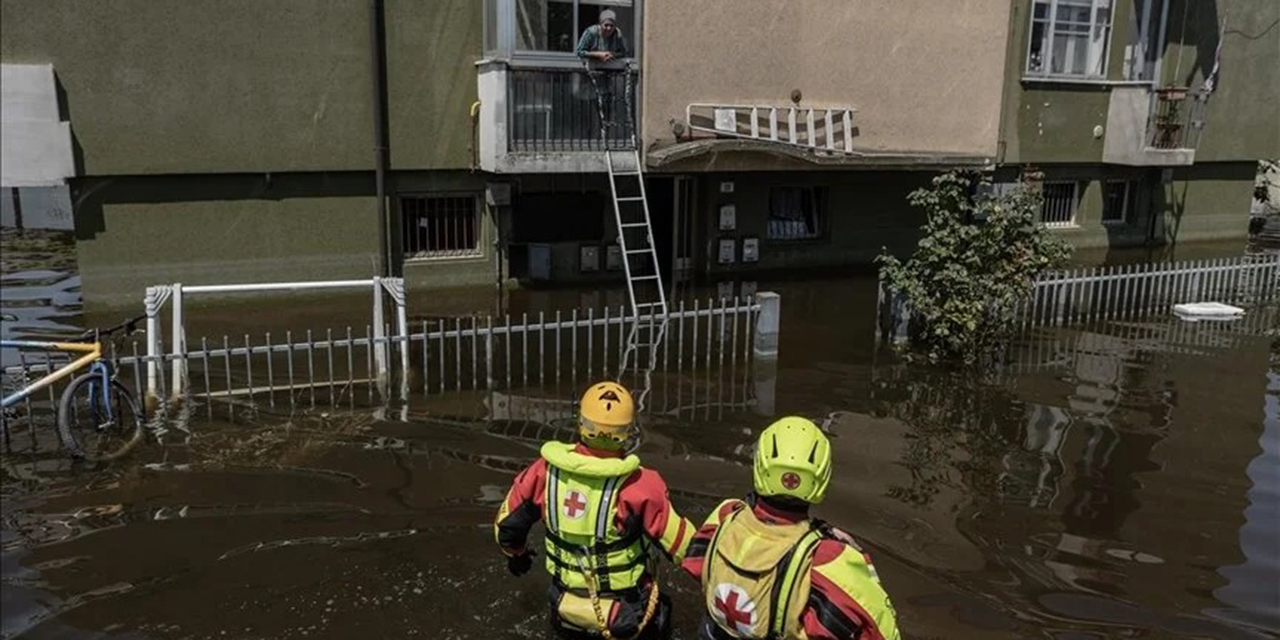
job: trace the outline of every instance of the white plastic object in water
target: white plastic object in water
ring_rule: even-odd
[[[1181,303],[1173,307],[1174,313],[1181,319],[1193,322],[1203,320],[1217,321],[1238,319],[1244,316],[1245,312],[1242,308],[1217,302]]]

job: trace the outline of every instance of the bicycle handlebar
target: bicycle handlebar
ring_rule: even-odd
[[[129,335],[138,331],[136,324],[147,317],[144,315],[140,315],[114,326],[107,328],[96,328],[87,330],[83,334],[73,341],[96,341],[103,335],[109,336],[123,330],[125,335]]]

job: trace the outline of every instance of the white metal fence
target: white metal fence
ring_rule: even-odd
[[[150,338],[127,345],[111,356],[123,384],[148,399],[149,409],[160,421],[171,420],[181,411],[214,414],[217,406],[253,406],[282,408],[420,406],[425,410],[468,411],[483,405],[488,418],[537,420],[549,413],[568,418],[580,390],[595,379],[619,377],[627,330],[634,319],[623,306],[510,316],[479,316],[406,321],[403,333],[369,326],[336,330],[230,335],[187,339],[171,352],[144,353],[154,345]],[[776,358],[779,296],[762,292],[753,298],[710,300],[672,306],[667,316],[668,326],[650,382],[649,412],[709,419],[728,411],[754,408],[759,397],[772,404],[773,368],[768,363]],[[10,451],[14,433],[26,430],[31,438],[16,449],[39,448],[38,428],[50,433],[62,384],[36,395],[5,418],[4,445]],[[61,364],[57,354],[20,354],[20,365],[4,370],[5,388],[18,386]],[[643,383],[645,377],[636,373],[621,380],[631,388]],[[658,323],[662,316],[640,316],[639,323]]]

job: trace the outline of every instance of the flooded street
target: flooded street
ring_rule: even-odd
[[[780,293],[782,313],[773,415],[760,415],[761,399],[744,376],[713,386],[677,375],[661,382],[718,397],[663,404],[645,421],[641,460],[664,473],[679,511],[698,522],[721,499],[748,491],[753,437],[778,415],[798,414],[826,424],[833,437],[834,472],[830,492],[817,513],[864,541],[896,606],[905,637],[920,639],[1271,638],[1280,630],[1280,309],[1250,309],[1266,319],[1255,332],[1205,323],[1187,329],[1168,317],[1035,332],[1019,345],[1010,364],[981,379],[902,362],[874,338],[875,277],[850,275],[824,279],[761,281],[757,288]],[[541,424],[498,412],[494,395],[466,391],[412,398],[397,410],[352,404],[314,409],[226,400],[187,407],[189,415],[122,461],[98,467],[72,466],[57,449],[51,425],[39,424],[9,434],[22,447],[2,458],[3,638],[546,638],[546,573],[510,578],[492,537],[491,520],[515,472],[532,460],[542,439],[572,435],[564,420]],[[73,261],[57,237],[6,237],[4,254],[5,337],[64,335],[99,320],[81,315]],[[342,326],[368,316],[367,301],[353,298],[350,307],[295,312],[260,302],[251,307],[209,305],[191,335]],[[692,639],[701,604],[692,581],[666,567],[659,575],[676,602],[676,638]],[[558,291],[513,293],[507,311],[517,314],[577,306],[588,293]],[[565,401],[577,395],[568,383],[542,395]],[[410,303],[423,317],[452,310]]]

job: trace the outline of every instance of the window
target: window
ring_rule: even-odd
[[[598,21],[600,12],[606,9],[612,9],[617,17],[616,26],[633,50],[637,46],[638,38],[635,32],[635,9],[633,0],[487,0],[485,12],[486,24],[485,33],[494,35],[485,42],[488,51],[553,52],[571,54],[584,30]]]
[[[1109,180],[1104,183],[1104,196],[1102,222],[1113,224],[1125,224],[1129,222],[1132,215],[1136,213],[1138,189],[1138,183],[1131,181]]]
[[[1124,49],[1124,79],[1134,81],[1149,81],[1153,80],[1159,52],[1158,22],[1167,9],[1165,0],[1126,0],[1132,4],[1129,13],[1128,43]]]
[[[773,187],[770,192],[770,208],[767,226],[767,238],[774,240],[802,240],[820,238],[823,234],[823,207],[824,193],[820,189],[812,187]]]
[[[1031,21],[1031,33],[1026,68],[1028,76],[1071,78],[1105,78],[1111,23],[1111,0],[1034,0]]]
[[[1043,186],[1043,199],[1041,211],[1041,221],[1047,228],[1075,226],[1075,219],[1078,202],[1078,184],[1074,182],[1046,182]]]
[[[435,258],[472,257],[481,255],[479,240],[479,197],[472,195],[404,197],[399,199],[403,228],[403,249],[406,258]]]

